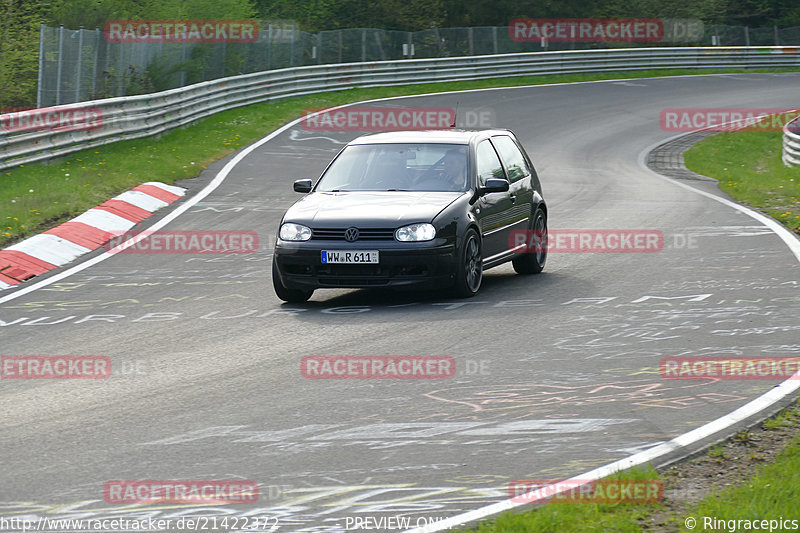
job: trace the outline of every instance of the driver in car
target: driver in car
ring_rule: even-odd
[[[441,175],[443,179],[446,183],[449,190],[464,190],[466,178],[465,169],[465,155],[457,150],[450,150],[445,154],[444,161],[444,171]]]

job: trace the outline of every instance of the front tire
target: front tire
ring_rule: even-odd
[[[456,296],[464,298],[474,296],[480,288],[483,276],[481,242],[477,232],[473,229],[469,229],[465,234],[462,246],[459,255],[458,268],[455,283],[453,290]]]
[[[307,301],[312,295],[314,291],[313,290],[291,289],[285,287],[280,279],[276,260],[273,257],[272,268],[272,277],[274,290],[279,299],[291,303],[301,303]]]
[[[545,212],[540,208],[536,208],[533,218],[531,237],[527,250],[520,256],[512,260],[513,269],[518,273],[527,275],[540,273],[544,268],[547,257],[547,222]]]

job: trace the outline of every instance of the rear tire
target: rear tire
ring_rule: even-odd
[[[286,288],[282,283],[279,276],[276,260],[273,257],[272,268],[272,277],[274,290],[279,299],[291,303],[301,303],[307,301],[312,295],[314,290],[292,289]]]
[[[453,291],[456,296],[464,298],[474,296],[480,288],[483,276],[481,242],[477,232],[473,229],[469,229],[465,234],[462,246],[459,255],[458,268]]]
[[[514,269],[517,273],[527,275],[540,273],[544,268],[547,257],[547,221],[544,211],[540,208],[536,208],[533,218],[532,229],[530,240],[527,245],[528,249],[524,253],[511,261]]]

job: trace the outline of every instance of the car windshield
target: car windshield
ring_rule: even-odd
[[[468,156],[468,147],[464,145],[437,143],[426,143],[420,144],[405,143],[401,144],[378,144],[354,145],[346,147],[332,163],[323,175],[316,190],[323,192],[350,191],[465,191],[469,188],[467,168]]]

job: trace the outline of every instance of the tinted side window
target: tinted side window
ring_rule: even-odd
[[[531,174],[531,170],[528,165],[523,155],[517,146],[511,138],[507,136],[495,136],[492,140],[500,153],[506,166],[510,182],[514,182]]]
[[[487,139],[478,145],[476,153],[476,163],[478,175],[478,181],[480,186],[484,186],[487,179],[493,178],[506,179],[498,156],[492,144]]]

